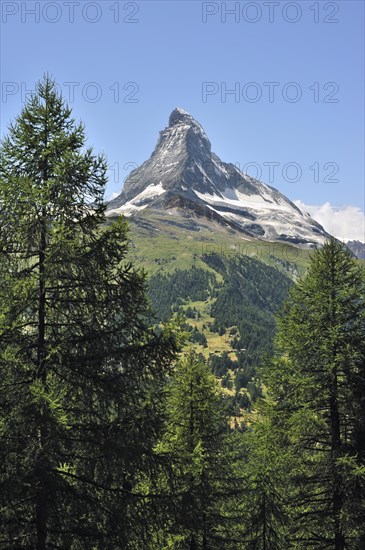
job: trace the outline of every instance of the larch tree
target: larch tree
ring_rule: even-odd
[[[242,462],[241,434],[231,429],[229,423],[229,417],[216,380],[204,360],[193,352],[189,353],[179,361],[167,387],[166,418],[165,429],[160,442],[156,448],[156,453],[170,465],[164,468],[157,482],[165,503],[165,528],[158,533],[154,547],[196,550],[212,550],[220,548],[235,549],[241,548],[239,503],[242,496],[242,486],[240,469]]]
[[[363,269],[342,244],[332,237],[321,249],[314,252],[308,273],[291,292],[280,320],[277,342],[277,356],[267,370],[266,381],[276,405],[276,416],[281,418],[282,427],[287,431],[293,462],[288,470],[288,482],[291,486],[291,506],[293,521],[292,541],[295,548],[331,548],[337,550],[348,548],[361,549],[364,543],[365,507],[365,438],[365,290]]]
[[[243,470],[243,478],[244,498],[242,502],[242,526],[244,546],[245,550],[281,550],[289,547],[290,517],[288,506],[290,491],[287,474],[292,465],[291,450],[288,444],[287,434],[282,428],[282,422],[277,422],[275,406],[266,398],[259,401],[256,405],[255,415],[244,433],[244,440],[245,458]]]
[[[1,144],[0,188],[0,548],[50,548],[89,549],[140,548],[146,519],[139,517],[139,498],[135,490],[135,478],[149,466],[160,423],[158,415],[161,389],[178,345],[174,330],[170,327],[158,331],[150,324],[144,275],[134,269],[126,259],[128,246],[126,225],[122,218],[106,225],[103,199],[106,182],[106,160],[85,147],[84,126],[76,123],[52,80],[46,75]]]

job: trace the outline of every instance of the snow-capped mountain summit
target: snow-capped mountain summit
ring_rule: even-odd
[[[139,215],[145,208],[166,209],[175,208],[224,223],[249,236],[262,239],[286,241],[296,244],[311,246],[321,245],[328,235],[323,228],[276,189],[241,172],[235,165],[223,162],[211,150],[211,144],[201,125],[187,112],[179,107],[171,112],[168,126],[161,132],[155,149],[150,158],[128,176],[121,194],[107,204],[107,216],[126,215]]]

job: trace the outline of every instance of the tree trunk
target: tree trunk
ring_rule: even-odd
[[[37,490],[36,495],[36,516],[37,550],[46,550],[47,532],[47,517],[48,513],[47,498],[47,463],[45,455],[45,447],[47,439],[48,429],[41,413],[40,420],[41,424],[39,428],[39,447],[37,459],[36,470]],[[43,217],[41,229],[41,235],[39,255],[39,292],[38,315],[38,322],[37,377],[45,386],[46,382],[46,371],[45,367],[46,353],[45,332],[46,316],[45,312],[46,308],[45,281],[45,260],[46,238],[45,213],[43,208]]]
[[[47,498],[46,487],[43,479],[39,479],[39,481],[42,485],[37,495],[36,514],[36,537],[36,550],[46,550],[47,534]]]
[[[47,536],[48,496],[47,479],[48,475],[48,462],[46,456],[46,447],[48,435],[47,421],[44,416],[42,411],[40,415],[39,438],[39,453],[37,457],[36,472],[37,485],[36,514],[37,550],[46,550]],[[47,375],[46,370],[46,269],[45,265],[47,241],[47,215],[45,206],[43,204],[41,214],[41,219],[39,251],[39,290],[38,313],[38,321],[37,372],[36,376],[45,388]],[[45,133],[45,150],[47,149],[48,143],[48,128],[47,105],[48,98],[46,98]],[[49,174],[49,169],[46,157],[43,172],[43,183],[46,184]]]
[[[266,496],[265,492],[266,488],[264,486],[263,499],[263,550],[266,550]]]
[[[340,517],[343,506],[343,498],[341,486],[341,481],[338,475],[337,470],[336,459],[340,456],[341,446],[340,420],[337,396],[337,376],[335,368],[334,371],[334,389],[333,387],[334,392],[330,402],[331,439],[331,448],[332,460],[333,478],[332,507],[334,522],[334,546],[335,550],[343,550],[345,547],[345,540],[341,525]]]

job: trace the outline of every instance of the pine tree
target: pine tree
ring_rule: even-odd
[[[281,423],[277,421],[275,405],[266,399],[260,401],[254,418],[249,428],[244,434],[245,451],[244,478],[243,484],[245,497],[243,501],[242,512],[243,541],[245,550],[281,550],[289,547],[288,533],[289,533],[290,514],[287,509],[290,488],[287,483],[287,473],[292,463],[291,449],[287,447],[288,442],[286,434],[281,428]]]
[[[364,273],[348,251],[336,239],[330,239],[324,247],[313,254],[311,265],[307,274],[292,291],[279,324],[278,344],[278,358],[272,362],[268,371],[267,382],[273,396],[282,425],[286,429],[296,462],[290,473],[295,530],[292,534],[298,548],[361,548],[364,541],[365,481],[364,429],[365,419],[365,372],[364,368],[365,348],[365,296]]]
[[[144,276],[127,262],[127,229],[123,218],[105,227],[103,198],[106,181],[106,161],[85,147],[84,127],[75,122],[52,80],[45,77],[1,144],[0,183],[0,492],[0,548],[54,548],[140,548],[145,519],[139,517],[139,497],[135,493],[135,481],[139,472],[148,468],[159,427],[158,415],[160,394],[166,373],[175,354],[177,342],[172,328],[157,332],[150,327]]]
[[[218,548],[241,548],[240,534],[238,526],[239,516],[237,510],[242,491],[239,468],[242,462],[242,447],[240,443],[240,432],[230,430],[228,418],[216,380],[203,359],[191,352],[178,363],[168,388],[166,426],[164,434],[156,450],[159,456],[169,464],[169,470],[163,470],[158,482],[160,494],[165,494],[165,510],[166,526],[163,532],[159,533],[154,547],[196,550],[212,550]]]

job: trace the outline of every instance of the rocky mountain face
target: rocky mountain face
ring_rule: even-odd
[[[211,151],[211,144],[201,125],[189,113],[177,107],[170,115],[168,126],[161,132],[155,149],[150,158],[128,176],[123,189],[119,196],[108,203],[106,215],[110,217],[121,215],[132,216],[143,216],[143,210],[152,208],[165,211],[172,215],[177,210],[185,212],[187,216],[203,216],[229,226],[246,236],[273,241],[283,241],[308,248],[315,247],[322,244],[328,235],[320,224],[315,221],[276,189],[243,173],[233,164],[222,162],[216,154]]]
[[[365,243],[362,242],[357,240],[347,241],[346,245],[353,253],[357,258],[365,260]]]

